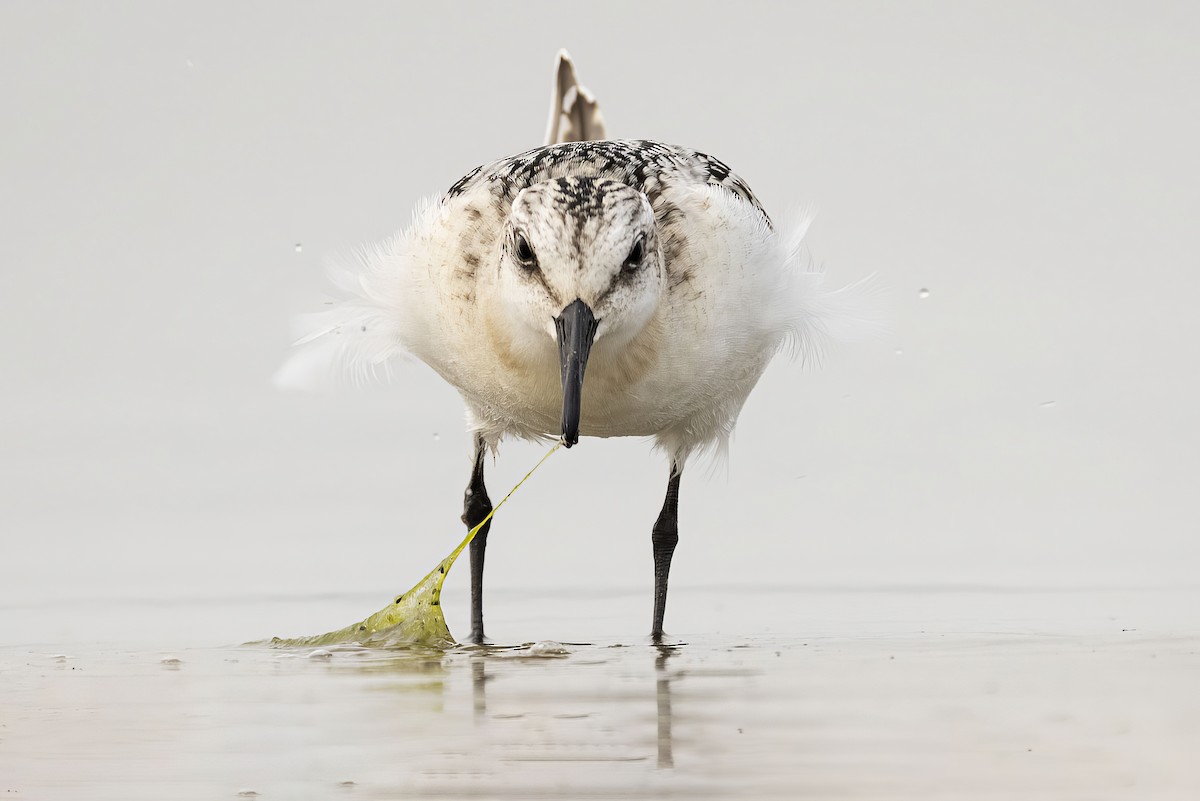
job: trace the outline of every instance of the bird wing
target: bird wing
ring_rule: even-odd
[[[599,140],[607,138],[604,120],[594,95],[578,81],[573,62],[566,50],[562,49],[557,53],[548,124],[545,139],[547,145],[586,140]]]

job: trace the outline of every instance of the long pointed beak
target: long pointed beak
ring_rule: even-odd
[[[569,448],[578,442],[584,373],[598,323],[591,309],[581,299],[577,299],[564,309],[555,320],[560,354],[563,406],[561,426],[563,443]]]

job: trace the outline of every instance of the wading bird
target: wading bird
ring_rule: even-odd
[[[340,281],[350,296],[316,338],[327,343],[317,359],[371,369],[404,351],[424,361],[459,391],[466,402],[474,454],[462,520],[470,529],[492,510],[484,479],[485,454],[507,436],[535,439],[559,436],[568,448],[584,437],[650,436],[670,459],[666,496],[651,535],[654,577],[652,638],[661,641],[671,559],[678,540],[677,517],[681,475],[688,458],[704,448],[723,448],[745,401],[774,354],[789,345],[801,353],[817,347],[848,314],[846,296],[821,288],[820,276],[800,265],[800,244],[808,220],[800,218],[786,230],[774,224],[747,184],[720,160],[690,149],[647,140],[607,141],[595,99],[577,83],[570,61],[560,53],[546,145],[472,169],[438,199],[418,209],[411,226],[388,243],[361,254],[358,266]],[[481,588],[490,521],[471,543],[471,641],[485,641]]]

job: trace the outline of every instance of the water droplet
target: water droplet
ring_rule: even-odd
[[[433,437],[434,441],[438,441],[440,440],[440,436],[438,432],[433,432]]]
[[[529,647],[529,656],[563,656],[571,653],[563,644],[555,641],[546,640],[535,643]]]
[[[302,243],[297,243],[294,245],[294,249],[296,253],[300,253],[303,251],[303,247]]]
[[[918,293],[918,298],[928,298],[930,294],[930,290],[926,288],[921,288]]]
[[[1043,408],[1050,408],[1056,406],[1056,400],[1048,400],[1050,401],[1045,401],[1039,404]]]
[[[904,353],[903,349],[899,348],[896,348],[898,349],[895,349],[895,355],[900,356]]]
[[[186,59],[186,66],[190,68],[194,68],[194,64],[191,59]]]

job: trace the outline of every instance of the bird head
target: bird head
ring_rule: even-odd
[[[592,344],[603,339],[609,348],[621,348],[643,330],[656,312],[665,287],[665,270],[653,211],[646,195],[619,181],[587,177],[566,177],[535,184],[521,191],[514,199],[503,244],[498,285],[500,298],[519,337],[533,347],[549,338],[557,344],[563,391],[562,438],[568,448],[578,441],[584,374]]]

